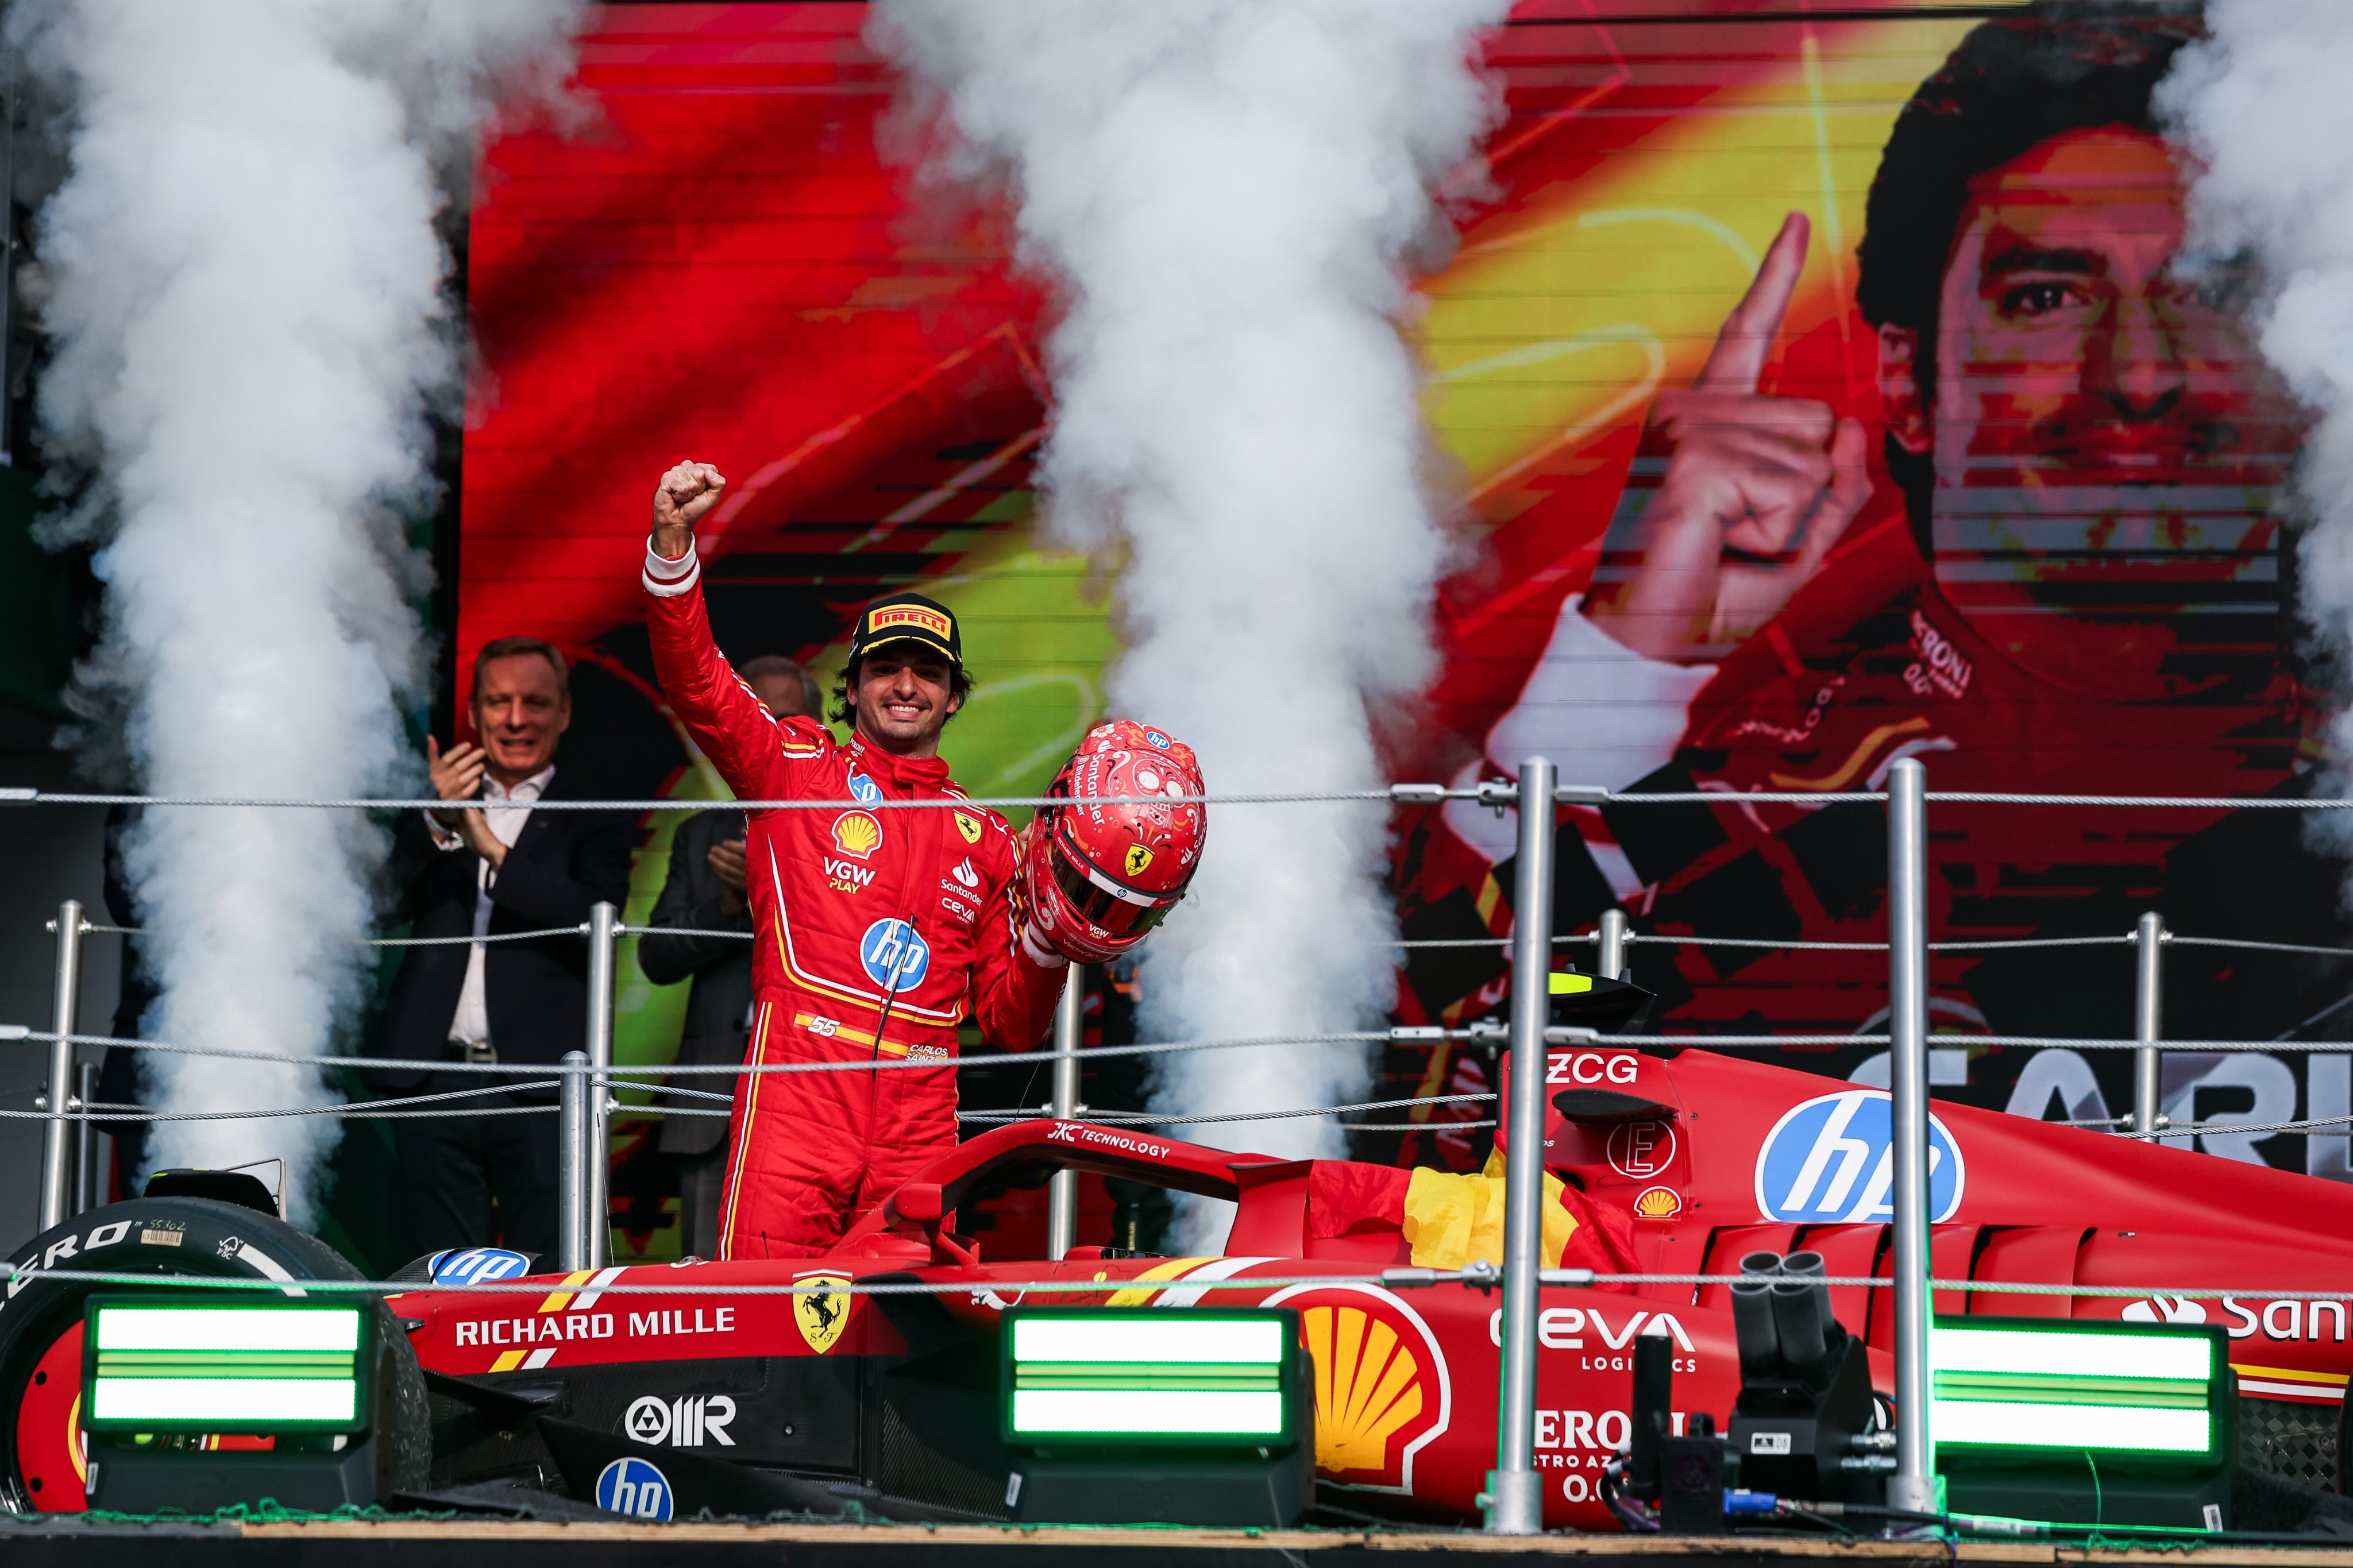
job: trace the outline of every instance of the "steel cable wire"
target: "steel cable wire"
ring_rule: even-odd
[[[556,1064],[484,1063],[438,1058],[397,1058],[342,1056],[294,1056],[229,1048],[195,1047],[127,1037],[76,1033],[64,1035],[0,1024],[0,1041],[56,1041],[283,1065],[343,1067],[369,1070],[419,1070],[491,1074],[589,1072],[614,1079],[617,1089],[642,1087],[626,1079],[632,1076],[757,1076],[849,1071],[935,1070],[976,1064],[1049,1062],[1062,1054],[1050,1050],[967,1053],[953,1058],[752,1064],[590,1065],[577,1069]],[[1074,1054],[1088,1058],[1303,1045],[1386,1043],[1397,1037],[1389,1030],[1256,1037],[1087,1047]]]
[[[1089,1295],[1136,1289],[1188,1293],[1370,1284],[1393,1289],[1455,1286],[1489,1292],[1504,1279],[1502,1268],[1480,1259],[1459,1269],[1411,1267],[1203,1279],[1179,1275],[1159,1279],[1084,1278],[908,1279],[904,1276],[851,1282],[826,1278],[789,1283],[698,1281],[664,1262],[609,1266],[605,1276],[641,1268],[670,1276],[659,1282],[590,1280],[570,1288],[577,1296],[636,1296],[973,1295],[1002,1309],[1030,1294]],[[459,1283],[415,1279],[351,1280],[249,1279],[41,1268],[35,1264],[0,1263],[0,1275],[14,1286],[37,1279],[110,1285],[179,1287],[195,1290],[296,1294],[547,1296],[547,1278]],[[2257,1295],[2266,1300],[2344,1300],[2345,1292],[2232,1287],[2051,1283],[1931,1277],[1927,1283],[1932,1291],[2101,1299],[2221,1300]],[[1577,1289],[1603,1285],[1704,1286],[1770,1281],[1773,1277],[1735,1273],[1657,1273],[1554,1268],[1538,1270],[1544,1286]],[[1832,1288],[1889,1289],[1891,1276],[1810,1276],[1810,1281]],[[1073,1259],[1072,1267],[1096,1271],[1095,1259]]]
[[[727,808],[749,811],[1037,807],[1059,804],[1059,796],[944,796],[915,800],[509,800],[370,797],[204,796],[51,791],[0,787],[0,805],[389,811],[507,810],[643,812]],[[1471,787],[1405,783],[1375,789],[1101,797],[1100,804],[1271,805],[1372,803],[1394,805],[1430,805],[1461,800],[1501,810],[1516,806],[1517,784],[1503,780]],[[2353,809],[2353,799],[2031,794],[2010,792],[1928,790],[1927,803],[2134,809],[2330,811]],[[1791,805],[1810,807],[1886,801],[1884,790],[1630,792],[1587,784],[1561,784],[1555,789],[1555,805]]]
[[[1765,950],[1885,952],[1886,942],[1783,941],[1629,931],[1621,939],[1629,945],[1675,945]],[[1930,952],[1967,952],[2134,944],[2138,936],[2130,933],[1930,942]],[[585,923],[520,931],[443,937],[377,937],[362,939],[360,945],[394,948],[531,941],[556,935],[588,936],[591,929]],[[2164,939],[2168,944],[2297,953],[2328,957],[2353,956],[2353,949],[2328,945],[2282,943],[2242,939],[2190,936],[2168,931]],[[616,923],[616,937],[669,937],[754,941],[756,931]],[[1395,949],[1450,949],[1509,946],[1513,938],[1504,937],[1397,940],[1376,944]],[[148,934],[144,928],[84,922],[83,932],[137,936]],[[1599,945],[1598,931],[1552,937],[1555,947]]]
[[[314,1107],[227,1111],[174,1112],[110,1102],[90,1104],[76,1111],[0,1111],[0,1120],[131,1121],[166,1121],[249,1120],[317,1116],[394,1119],[406,1116],[547,1114],[560,1109],[554,1104],[517,1107],[471,1107],[451,1111],[420,1111],[406,1108],[498,1094],[561,1088],[560,1079],[541,1082],[494,1086],[489,1088]]]

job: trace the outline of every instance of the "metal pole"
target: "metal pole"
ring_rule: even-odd
[[[58,1037],[51,1044],[42,1164],[39,1228],[46,1230],[71,1217],[71,1124],[64,1118],[74,1090],[75,1047],[67,1037],[77,1031],[81,943],[85,930],[82,905],[75,900],[62,901],[52,928],[57,936],[53,1029]]]
[[[1058,1121],[1068,1121],[1078,1115],[1081,1077],[1078,1055],[1083,1037],[1084,965],[1070,964],[1056,1016],[1054,1037],[1055,1058],[1050,1114]],[[1053,1261],[1064,1258],[1075,1242],[1077,1181],[1076,1172],[1065,1168],[1054,1173],[1050,1185],[1049,1256]]]
[[[95,1124],[89,1119],[90,1104],[96,1100],[99,1066],[93,1062],[80,1062],[77,1070],[77,1091],[74,1107],[83,1117],[74,1124],[73,1151],[73,1212],[79,1215],[98,1206],[97,1185],[97,1147],[99,1135]]]
[[[592,1146],[593,1118],[589,1110],[589,1096],[594,1090],[587,1069],[591,1059],[581,1050],[565,1054],[559,1093],[559,1209],[556,1267],[566,1273],[592,1268],[592,1203],[590,1168],[597,1152]]]
[[[1888,1506],[1907,1510],[1938,1511],[1928,1410],[1928,1349],[1930,1242],[1926,1029],[1927,959],[1925,768],[1914,758],[1894,763],[1888,775],[1888,878],[1892,1147],[1894,1201],[1894,1280],[1897,1468],[1888,1485]]]
[[[1613,908],[1602,912],[1599,922],[1596,972],[1602,978],[1623,979],[1626,972],[1627,917],[1623,910]]]
[[[612,1102],[608,1090],[608,1072],[611,1068],[618,910],[613,904],[601,901],[592,906],[588,943],[586,1055],[596,1074],[587,1100],[591,1140],[586,1157],[588,1237],[586,1261],[575,1267],[602,1268],[609,1261],[610,1242],[607,1124]]]
[[[1521,767],[1510,1011],[1510,1072],[1497,1465],[1487,1478],[1485,1529],[1497,1534],[1541,1533],[1543,1481],[1534,1467],[1536,1384],[1536,1335],[1542,1247],[1546,1070],[1544,1032],[1548,1022],[1556,767],[1545,757],[1525,759]]]
[[[2136,1053],[2133,1136],[2150,1141],[2167,1122],[2160,1110],[2162,1091],[2161,1052],[2154,1043],[2162,1038],[2162,944],[2166,935],[2160,914],[2150,910],[2140,915],[2137,935],[2136,1038],[2145,1044]]]

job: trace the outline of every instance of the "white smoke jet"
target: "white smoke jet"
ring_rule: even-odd
[[[404,744],[398,705],[420,678],[420,630],[406,599],[424,570],[404,545],[396,510],[427,497],[427,397],[453,385],[454,335],[441,304],[436,164],[477,121],[491,85],[537,65],[560,72],[572,5],[560,0],[19,0],[9,37],[63,98],[71,174],[42,215],[41,250],[56,286],[45,315],[58,351],[38,394],[45,441],[94,481],[71,531],[104,544],[95,562],[106,587],[104,639],[86,678],[127,706],[129,753],[146,788],[161,795],[348,797],[420,782]],[[149,812],[126,852],[161,996],[144,1027],[170,1042],[292,1056],[325,1052],[359,994],[381,835],[354,816],[321,810],[157,809]],[[290,1214],[307,1216],[339,1123],[325,1117],[155,1123],[154,1163],[216,1166],[286,1156]],[[302,1108],[331,1100],[316,1069],[162,1054],[144,1060],[149,1100],[172,1112]]]
[[[2302,608],[2322,653],[2353,669],[2353,8],[2333,0],[2216,0],[2206,8],[2211,37],[2184,50],[2159,92],[2158,103],[2200,166],[2190,192],[2190,268],[2245,258],[2253,267],[2253,314],[2263,354],[2316,417],[2292,483],[2308,527],[2300,542]],[[2341,854],[2353,849],[2353,827],[2334,813],[2312,814],[2307,837]],[[2341,773],[2353,761],[2353,710],[2340,707],[2330,724],[2330,752]]]
[[[943,112],[946,173],[1010,180],[1023,260],[1057,281],[1062,312],[1048,343],[1057,414],[1040,464],[1053,534],[1119,563],[1118,604],[1127,644],[1110,685],[1117,710],[1166,728],[1198,749],[1212,793],[1348,790],[1381,784],[1369,721],[1377,705],[1419,689],[1431,668],[1425,616],[1448,545],[1426,483],[1418,365],[1398,326],[1413,303],[1404,271],[1409,253],[1449,236],[1430,184],[1470,158],[1497,104],[1476,64],[1476,34],[1508,10],[1499,0],[880,0],[874,38],[916,76],[917,107]],[[1361,1028],[1379,1019],[1393,996],[1392,916],[1379,882],[1384,814],[1376,806],[1228,805],[1213,809],[1208,849],[1187,901],[1150,944],[1145,1016],[1156,1038],[1308,1034]],[[1359,1099],[1369,1073],[1361,1046],[1303,1046],[1164,1058],[1160,1100],[1170,1110],[1201,1114],[1296,1109]],[[1342,1151],[1331,1123],[1303,1119],[1188,1129],[1195,1136],[1297,1155]]]

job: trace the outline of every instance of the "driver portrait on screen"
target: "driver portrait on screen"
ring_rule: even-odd
[[[1898,757],[1923,755],[1935,789],[2248,795],[2274,789],[2299,766],[2301,691],[2284,659],[2280,525],[2274,512],[2302,430],[2295,406],[2230,310],[2231,268],[2182,269],[2185,173],[2151,102],[2176,54],[2204,31],[2193,6],[2037,6],[1975,27],[1901,110],[1870,191],[1855,302],[1877,339],[1879,409],[1847,409],[1762,387],[1807,253],[1809,226],[1789,216],[1693,385],[1656,400],[1588,593],[1567,598],[1542,656],[1485,742],[1478,775],[1511,777],[1525,755],[1550,754],[1565,780],[1642,792],[1876,789]],[[1759,804],[1576,810],[1562,834],[1555,930],[1574,930],[1616,902],[1665,929],[1772,939],[1852,936],[1878,917],[1884,863],[1878,808]],[[2078,818],[2022,847],[1975,818],[1938,844],[1938,930],[2108,929],[2118,889],[2154,882],[2166,846],[2076,853],[2092,825]],[[1409,911],[1445,895],[1440,863],[1495,865],[1513,855],[1513,819],[1454,800],[1406,899]],[[1852,1028],[1859,1016],[1793,1017],[1807,1003],[1727,995],[1683,1016]],[[1757,954],[1655,960],[1644,983],[1686,964],[1700,982],[1730,982]],[[1463,1005],[1413,985],[1431,1016]]]

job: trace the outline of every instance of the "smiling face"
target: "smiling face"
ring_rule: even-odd
[[[560,738],[571,721],[571,704],[553,666],[544,658],[527,653],[489,660],[481,667],[471,704],[475,727],[487,754],[487,769],[501,784],[511,785],[529,778],[553,762]]]
[[[928,757],[936,754],[939,732],[961,703],[952,690],[952,668],[946,657],[921,643],[902,641],[885,644],[867,652],[860,659],[854,695],[857,732],[878,748],[902,756]]]
[[[1882,330],[1883,384],[1894,438],[1934,461],[1931,524],[1938,584],[1956,608],[2021,664],[2079,689],[2122,697],[2180,696],[2208,679],[2183,655],[2272,637],[2252,628],[2277,615],[2275,489],[2284,480],[2302,427],[2295,407],[2213,287],[2174,272],[2184,232],[2181,171],[2159,138],[2113,126],[2057,136],[1973,181],[1941,287],[1933,405],[1923,400],[1914,374],[1918,334],[1903,327]]]

